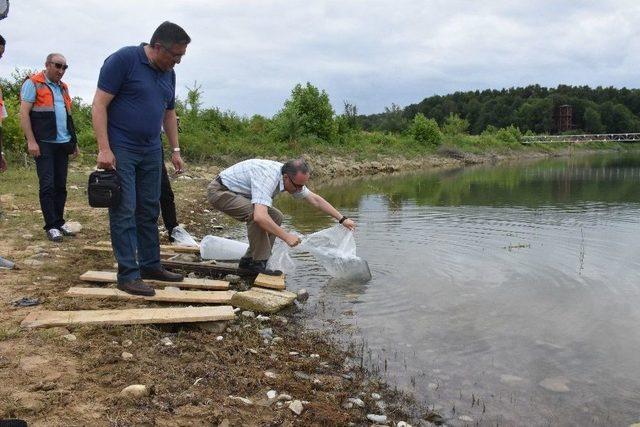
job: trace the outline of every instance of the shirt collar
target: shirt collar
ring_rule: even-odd
[[[279,184],[279,188],[280,192],[284,192],[285,190],[283,176],[284,178],[284,175],[280,175]]]
[[[60,85],[59,83],[56,83],[50,80],[47,75],[45,71],[43,74],[45,78],[45,82],[49,85],[61,86]]]
[[[148,45],[149,44],[144,42],[139,45],[139,47],[138,51],[140,62],[141,62],[148,65],[151,65],[149,60],[145,52],[145,51],[144,47]]]

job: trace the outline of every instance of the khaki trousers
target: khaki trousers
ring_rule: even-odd
[[[276,236],[268,233],[253,221],[253,216],[254,208],[250,199],[243,195],[232,192],[215,178],[209,185],[207,189],[207,198],[211,205],[216,209],[239,221],[246,222],[249,245],[245,257],[251,257],[256,261],[260,261],[267,260],[271,256],[271,252]],[[283,218],[283,214],[278,210],[272,207],[268,207],[268,214],[276,224],[281,225]]]

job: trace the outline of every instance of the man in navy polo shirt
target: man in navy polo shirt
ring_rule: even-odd
[[[108,57],[102,66],[92,107],[93,125],[99,149],[97,160],[98,168],[117,170],[121,180],[122,191],[120,205],[109,210],[111,239],[115,256],[118,262],[118,288],[132,294],[151,296],[155,294],[154,289],[144,283],[143,279],[171,281],[182,281],[184,276],[166,271],[160,264],[159,238],[157,226],[159,207],[162,162],[161,127],[165,130],[172,152],[171,160],[176,170],[183,170],[183,164],[179,150],[175,105],[175,74],[173,67],[181,61],[191,40],[181,27],[165,20],[156,30],[149,43],[122,48]]]

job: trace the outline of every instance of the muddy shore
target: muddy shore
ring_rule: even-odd
[[[87,207],[85,189],[88,172],[93,168],[76,165],[69,171],[67,217],[84,225],[80,234],[57,245],[46,240],[41,226],[35,169],[13,169],[3,175],[0,184],[2,202],[0,254],[16,261],[17,270],[0,270],[0,418],[24,418],[31,425],[372,425],[370,415],[385,415],[376,422],[395,426],[399,421],[421,426],[443,420],[410,397],[389,388],[377,375],[364,369],[361,351],[354,345],[341,345],[324,331],[312,331],[303,326],[305,305],[299,305],[266,320],[243,316],[221,328],[202,329],[196,326],[133,326],[20,329],[20,322],[32,309],[67,310],[150,307],[156,304],[75,299],[63,295],[69,287],[82,285],[77,276],[90,269],[113,269],[113,257],[83,253],[82,246],[108,238],[107,211]],[[321,157],[310,159],[317,182],[342,177],[353,177],[431,168],[454,168],[468,165],[549,156],[538,151],[505,155],[428,156],[414,159],[387,158],[370,161]],[[180,218],[195,235],[211,234],[211,224],[221,226],[221,236],[236,233],[235,225],[206,206],[205,186],[223,168],[211,165],[192,165],[184,176],[172,181]],[[147,394],[137,398],[121,396],[121,390],[134,383],[147,386]],[[23,297],[38,298],[36,307],[15,307],[12,302]],[[290,406],[296,400],[303,405],[299,415]],[[271,328],[271,334],[265,338],[264,329]],[[277,398],[267,397],[274,390]]]

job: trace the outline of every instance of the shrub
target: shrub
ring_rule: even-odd
[[[416,142],[424,146],[431,147],[438,147],[442,141],[442,135],[437,123],[434,119],[427,119],[422,113],[418,113],[414,118],[413,122],[410,128],[410,132]]]

